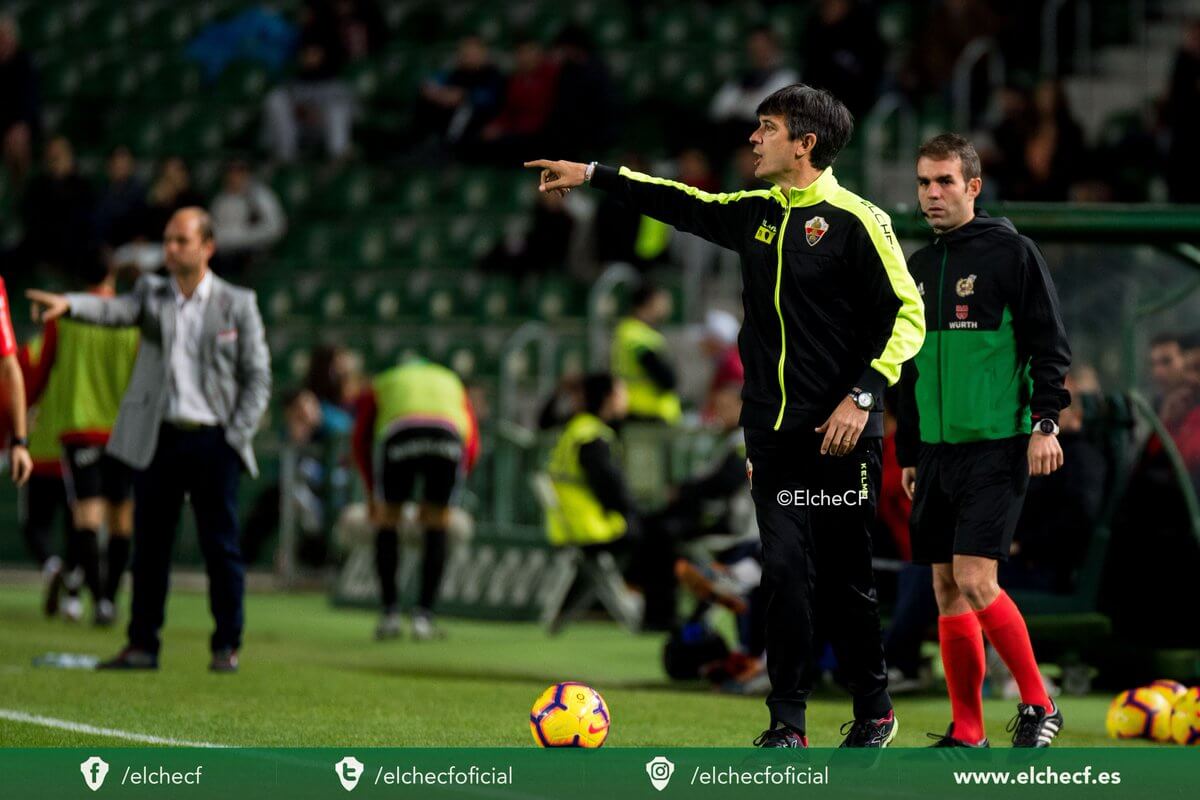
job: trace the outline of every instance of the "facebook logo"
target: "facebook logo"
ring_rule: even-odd
[[[103,784],[109,769],[109,764],[98,756],[91,756],[80,765],[81,772],[88,787],[93,791],[97,791]]]

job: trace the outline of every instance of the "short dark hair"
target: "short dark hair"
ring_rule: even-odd
[[[840,152],[850,140],[854,126],[853,117],[845,105],[829,92],[802,84],[793,84],[777,90],[763,100],[756,109],[756,116],[771,115],[785,118],[790,140],[796,140],[810,133],[816,135],[816,143],[810,153],[810,160],[814,168],[823,169],[832,165]]]
[[[643,280],[635,286],[630,296],[630,307],[633,309],[639,309],[645,306],[664,290],[661,286],[649,280]]]
[[[956,156],[960,159],[962,174],[965,182],[982,176],[980,158],[973,144],[963,136],[953,133],[943,133],[932,138],[922,144],[918,151],[918,158],[927,157],[936,160],[943,160]]]
[[[598,416],[604,404],[613,393],[616,383],[615,377],[610,372],[594,372],[583,377],[582,385],[584,410],[588,413]]]
[[[1165,331],[1154,335],[1150,341],[1150,347],[1156,347],[1169,344],[1174,344],[1182,346],[1182,338],[1178,333],[1171,331]]]
[[[1200,330],[1196,330],[1185,334],[1179,338],[1179,341],[1181,349],[1187,351],[1189,350],[1200,349]]]

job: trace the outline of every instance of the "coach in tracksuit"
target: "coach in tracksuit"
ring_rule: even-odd
[[[757,176],[773,184],[771,188],[718,195],[623,168],[558,161],[532,161],[527,166],[542,168],[541,191],[564,191],[587,182],[612,193],[634,210],[741,254],[745,315],[738,343],[745,370],[742,414],[753,495],[763,546],[771,726],[756,742],[762,746],[806,747],[805,705],[818,674],[813,644],[818,631],[832,642],[854,698],[854,723],[843,745],[884,747],[896,733],[882,652],[869,534],[879,484],[883,389],[899,380],[901,364],[918,352],[924,336],[924,311],[886,214],[839,185],[830,166],[851,135],[852,121],[847,108],[826,92],[795,84],[766,97],[758,109],[759,127],[752,133]]]
[[[1030,475],[1047,475],[1062,466],[1064,456],[1057,440],[1059,412],[1071,402],[1064,382],[1071,358],[1055,289],[1040,250],[1005,218],[992,218],[973,207],[981,186],[980,163],[974,147],[959,135],[943,133],[921,146],[917,164],[918,197],[936,238],[910,258],[910,271],[926,301],[928,337],[916,358],[904,367],[896,448],[905,488],[914,501],[911,518],[913,562],[932,564],[934,588],[939,610],[939,638],[953,718],[950,728],[935,747],[985,747],[981,693],[985,668],[983,640],[986,635],[1017,681],[1021,697],[1013,735],[1014,747],[1046,747],[1062,727],[1063,717],[1044,689],[1025,623],[1017,607],[997,583],[997,564],[1008,557]]]

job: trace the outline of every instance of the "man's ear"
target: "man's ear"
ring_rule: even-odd
[[[971,179],[967,183],[967,194],[971,199],[975,199],[980,194],[982,185],[982,177],[976,177]]]
[[[802,159],[805,155],[810,153],[816,144],[817,138],[815,134],[810,132],[803,135],[795,140],[794,158],[798,160]]]

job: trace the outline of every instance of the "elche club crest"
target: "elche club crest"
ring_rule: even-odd
[[[815,246],[821,239],[829,228],[828,224],[822,216],[817,216],[810,219],[805,222],[805,229],[806,239],[809,246]]]

